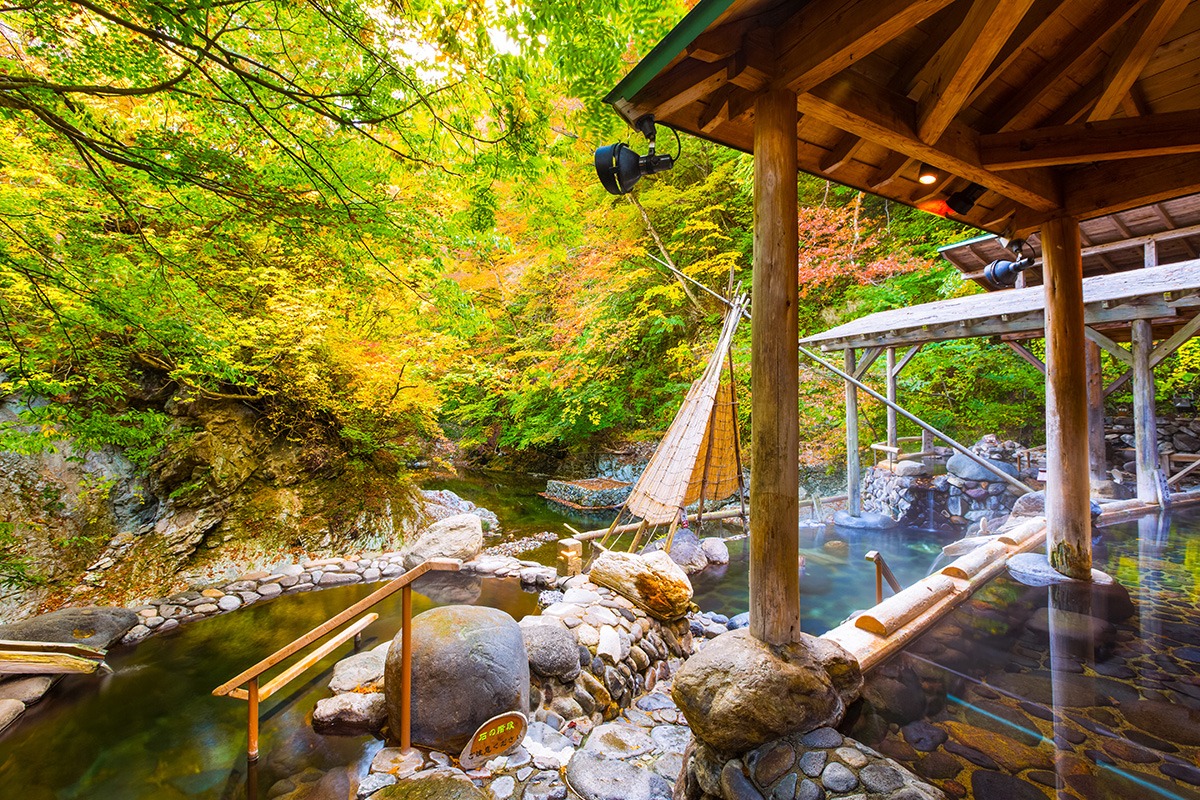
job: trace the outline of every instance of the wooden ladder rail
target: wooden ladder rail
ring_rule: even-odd
[[[876,604],[883,602],[883,582],[885,578],[894,593],[899,593],[903,588],[886,562],[882,554],[877,549],[865,553],[865,560],[874,562],[876,570]]]
[[[461,562],[450,559],[430,559],[416,566],[273,653],[212,691],[214,696],[228,696],[248,701],[248,763],[257,761],[259,753],[259,703],[271,696],[348,640],[356,636],[379,617],[374,612],[365,615],[261,687],[259,683],[262,674],[311,644],[325,637],[342,625],[398,591],[402,591],[401,684],[402,705],[400,739],[402,748],[407,751],[411,748],[411,584],[426,573],[433,571],[459,571]]]

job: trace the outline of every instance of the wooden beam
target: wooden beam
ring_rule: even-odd
[[[1058,15],[1062,0],[1035,0],[1034,4],[1024,16],[971,94],[967,101],[968,105],[974,102],[1023,55],[1027,53],[1030,47],[1043,45],[1043,37],[1050,38],[1056,35],[1060,29],[1061,19]]]
[[[1132,326],[1133,388],[1135,454],[1138,500],[1149,503],[1158,503],[1158,488],[1155,473],[1158,467],[1157,424],[1154,400],[1154,377],[1150,359],[1153,343],[1152,324],[1147,320],[1136,320]]]
[[[1104,74],[1103,90],[1087,118],[1092,121],[1109,119],[1119,107],[1122,100],[1129,92],[1159,45],[1189,4],[1190,0],[1149,0],[1131,20],[1109,62]]]
[[[861,138],[852,134],[843,134],[830,151],[819,160],[820,168],[823,173],[828,173],[836,170],[852,159],[854,153],[862,146],[863,142]]]
[[[872,347],[867,350],[858,361],[857,365],[852,373],[856,379],[862,380],[866,373],[884,351],[884,347]]]
[[[728,78],[730,82],[740,87],[756,93],[762,90],[774,74],[777,67],[776,53],[771,32],[764,28],[759,27],[748,32],[744,38],[742,46],[733,54],[728,63]]]
[[[711,94],[727,82],[728,78],[727,62],[710,63],[688,57],[662,75],[631,100],[634,106],[654,114],[657,118],[662,119],[700,99]]]
[[[1011,340],[1004,340],[1006,345],[1025,361],[1036,368],[1045,376],[1046,371],[1045,364],[1026,346],[1018,342]]]
[[[1089,341],[1101,348],[1112,356],[1119,362],[1128,367],[1133,365],[1133,358],[1129,351],[1123,348],[1113,340],[1093,328],[1089,326],[1085,328],[1085,335]]]
[[[1118,119],[984,135],[979,140],[981,165],[990,169],[1023,169],[1032,167],[1073,164],[1200,152],[1200,109],[1138,117]]]
[[[888,401],[892,404],[896,403],[897,391],[896,347],[889,347],[886,351],[887,355],[886,362],[886,394]],[[898,448],[898,421],[897,412],[890,404],[887,409],[886,422],[886,433],[887,445],[891,448]],[[894,461],[894,456],[889,456],[889,462]]]
[[[917,344],[908,348],[904,355],[895,366],[893,371],[893,375],[898,377],[901,372],[905,369],[912,359],[922,348],[923,344]]]
[[[1133,369],[1128,369],[1115,379],[1104,389],[1105,400],[1121,388],[1133,378]]]
[[[1115,161],[1077,168],[1067,173],[1063,180],[1066,209],[1077,217],[1085,219],[1102,216],[1200,191],[1200,159],[1192,155],[1173,155]]]
[[[1078,221],[1068,218],[1056,218],[1043,224],[1041,235],[1045,288],[1047,485],[1046,489],[1047,549],[1050,565],[1064,576],[1090,581],[1092,563],[1086,366],[1082,285],[1082,258]]]
[[[1006,172],[990,171],[979,162],[978,136],[973,130],[957,122],[951,122],[942,138],[934,144],[927,144],[918,137],[915,129],[916,103],[852,73],[845,73],[799,97],[798,106],[801,112],[848,132],[986,187],[1037,211],[1052,212],[1060,207],[1061,195],[1056,178],[1048,171],[1035,169]]]
[[[931,144],[939,139],[959,112],[993,60],[1034,0],[974,0],[965,20],[935,56],[931,65],[932,80],[919,105],[917,131],[921,141]]]
[[[1197,333],[1200,328],[1200,314],[1197,314],[1169,338],[1156,346],[1150,356],[1150,363],[1152,369],[1172,354],[1185,342]]]
[[[891,151],[887,156],[868,181],[868,185],[871,190],[878,190],[888,185],[900,176],[906,166],[914,160],[904,152]]]
[[[847,482],[847,512],[855,517],[861,516],[861,468],[859,452],[858,408],[857,387],[849,381],[845,381],[845,406]],[[849,375],[856,373],[856,357],[854,349],[848,348],[844,352],[844,370]]]
[[[800,5],[799,10],[781,26],[776,37],[776,46],[779,53],[779,79],[797,93],[806,92],[844,70],[946,6],[950,5],[951,0],[814,0]]]
[[[751,518],[755,521],[750,537],[749,591],[750,633],[763,642],[778,645],[801,641],[799,577],[795,564],[799,545],[797,522],[799,513],[798,428],[798,219],[796,126],[798,121],[795,94],[784,89],[770,88],[757,98],[754,115],[754,246],[752,342],[752,459],[756,476],[750,487]]]
[[[1100,348],[1096,342],[1088,341],[1085,348],[1087,380],[1089,475],[1093,483],[1108,480],[1104,416],[1103,372]]]
[[[1057,50],[1056,55],[1030,78],[1022,83],[1006,103],[989,111],[987,118],[994,123],[991,130],[1002,131],[1029,126],[1042,120],[1036,118],[1041,101],[1064,76],[1076,74],[1108,36],[1132,16],[1145,0],[1133,0],[1132,2],[1099,4],[1097,10],[1073,37]]]

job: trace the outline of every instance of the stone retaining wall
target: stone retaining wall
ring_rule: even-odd
[[[1007,516],[1017,499],[1019,490],[1002,480],[988,481],[967,480],[953,475],[923,476],[904,476],[895,474],[887,468],[872,468],[866,470],[863,478],[862,499],[863,509],[888,515],[903,525],[927,528],[947,528],[965,525],[984,518],[995,519]]]
[[[546,592],[541,600],[550,602],[540,616],[530,616],[521,621],[522,626],[546,625],[564,628],[572,634],[578,646],[579,668],[553,670],[545,668],[531,653],[531,710],[537,719],[545,719],[550,712],[565,720],[586,716],[598,723],[615,718],[622,710],[630,707],[635,697],[652,689],[672,673],[671,662],[691,656],[693,648],[692,635],[687,618],[669,622],[657,621],[625,598],[606,588],[591,584],[584,574],[563,581],[565,592]]]
[[[243,606],[284,594],[353,584],[392,580],[405,572],[402,553],[396,552],[318,559],[282,567],[273,572],[258,571],[245,574],[226,584],[202,590],[190,590],[150,601],[133,609],[142,620],[121,639],[122,644],[134,644],[153,634],[170,630],[182,624],[235,610]],[[507,556],[482,556],[461,566],[461,572],[480,576],[515,577],[532,590],[558,587],[559,577],[553,568]]]

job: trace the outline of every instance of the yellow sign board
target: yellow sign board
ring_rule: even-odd
[[[466,746],[459,758],[460,764],[464,769],[473,769],[482,765],[488,761],[511,753],[523,742],[528,726],[527,719],[522,713],[514,711],[495,716],[480,726]]]

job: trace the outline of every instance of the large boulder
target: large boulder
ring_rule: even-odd
[[[530,668],[540,676],[557,678],[565,682],[572,682],[580,674],[579,642],[576,633],[560,624],[548,624],[544,622],[537,622],[538,617],[528,617],[520,624],[528,657]]]
[[[319,700],[314,710],[312,719],[314,730],[323,734],[360,735],[366,733],[375,733],[381,731],[387,718],[384,694],[378,692],[368,693],[347,692]]]
[[[0,639],[30,641],[56,642],[78,644],[107,649],[138,623],[139,616],[131,609],[104,607],[82,607],[62,609],[7,625],[0,626]]]
[[[414,540],[404,548],[404,567],[410,569],[431,558],[449,558],[467,561],[473,559],[483,548],[483,526],[480,517],[475,514],[468,513],[451,516],[434,523],[416,536]]]
[[[964,480],[981,481],[990,481],[1004,480],[992,471],[974,461],[961,453],[957,453],[948,459],[946,466],[948,473]],[[1015,466],[1009,463],[992,459],[983,459],[1004,473],[1013,477],[1018,477],[1018,472]]]
[[[801,642],[775,647],[754,638],[746,628],[722,634],[709,642],[701,652],[685,661],[675,676],[672,695],[698,740],[727,755],[742,753],[790,733],[801,733],[825,726],[836,726],[843,716],[847,702],[856,697],[861,688],[862,676],[855,659],[835,644],[803,636]]]
[[[683,569],[686,574],[693,574],[706,568],[708,564],[708,558],[696,534],[690,529],[680,528],[675,532],[669,552],[671,559]],[[643,554],[657,551],[662,549],[666,539],[661,538],[652,542],[643,549]]]
[[[1015,518],[1024,517],[1045,516],[1045,491],[1026,493],[1018,498],[1014,504],[1009,516]]]
[[[529,663],[520,627],[507,613],[494,609],[469,606],[446,606],[425,612],[412,619],[412,742],[442,751],[458,753],[481,724],[499,713],[529,710]],[[391,731],[398,732],[401,707],[401,647],[396,642],[387,655],[385,670],[385,692]]]
[[[595,560],[590,571],[590,580],[595,584],[605,586],[619,593],[657,619],[668,621],[679,618],[687,612],[693,595],[692,585],[681,567],[674,562],[668,554],[658,551],[642,555],[623,552],[605,551]]]
[[[727,544],[719,537],[707,537],[699,541],[701,547],[710,564],[717,565],[721,565],[728,564],[730,560],[730,555]]]

